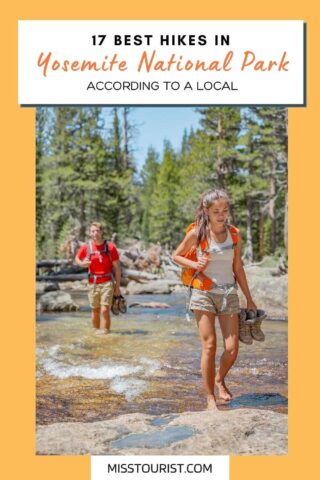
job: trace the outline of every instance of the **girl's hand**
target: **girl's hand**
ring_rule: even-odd
[[[198,271],[204,271],[206,268],[208,264],[209,260],[206,256],[200,256],[197,262],[195,262],[195,269]]]
[[[257,307],[255,303],[254,303],[252,299],[248,300],[247,301],[247,310],[251,310],[255,312],[256,314],[257,310]]]

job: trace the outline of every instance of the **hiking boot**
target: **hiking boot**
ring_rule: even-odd
[[[257,309],[257,317],[261,319],[262,320],[266,319],[267,317],[267,315],[265,311],[261,309]]]
[[[118,299],[118,307],[121,313],[123,314],[127,312],[127,306],[125,298],[121,295],[120,296]]]
[[[243,317],[243,316],[240,311],[239,320],[239,340],[244,343],[248,345],[250,345],[253,343],[253,339],[251,335],[250,329],[250,325],[247,322]]]
[[[250,325],[250,332],[253,339],[257,341],[263,341],[265,340],[265,336],[261,329],[261,326],[262,320],[266,318],[266,313],[262,310],[257,310],[257,316],[255,321],[254,324]]]
[[[246,310],[246,320],[247,324],[251,325],[255,323],[256,319],[256,313],[252,310]]]

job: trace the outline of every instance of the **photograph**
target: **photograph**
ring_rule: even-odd
[[[36,115],[36,454],[43,455],[287,455],[288,393],[288,293],[288,108],[275,106],[167,107],[37,106]]]

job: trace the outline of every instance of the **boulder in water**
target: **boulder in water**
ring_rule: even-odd
[[[44,293],[49,292],[56,291],[60,290],[59,284],[57,283],[50,282],[46,284],[45,283],[44,289]]]
[[[60,291],[54,291],[52,292],[48,292],[42,295],[39,299],[37,307],[38,310],[43,312],[46,311],[59,311],[57,312],[66,311],[78,311],[79,307],[72,299],[71,295],[69,293]]]
[[[45,284],[41,282],[36,282],[36,295],[39,295],[44,293],[44,290]]]
[[[36,282],[36,295],[40,295],[47,292],[60,290],[59,284],[56,282]]]

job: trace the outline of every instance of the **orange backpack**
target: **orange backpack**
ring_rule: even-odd
[[[203,273],[191,268],[186,267],[182,269],[181,278],[183,284],[188,287],[197,289],[202,290],[211,290],[213,287],[213,281],[209,278]],[[234,249],[237,245],[238,241],[238,229],[230,224],[227,224],[227,228],[229,229],[232,239],[233,244],[232,248]],[[193,246],[184,256],[184,257],[193,261],[197,261],[197,247]],[[199,248],[206,253],[205,251],[208,249],[209,245],[208,240],[206,239],[200,242]],[[191,230],[195,228],[195,223],[191,223],[186,229],[186,233],[190,232]]]

